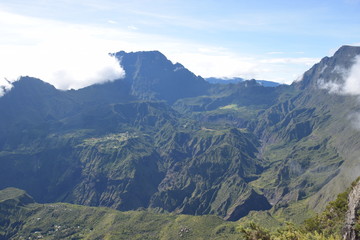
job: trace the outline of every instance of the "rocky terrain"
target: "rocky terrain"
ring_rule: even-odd
[[[326,57],[303,74],[303,79],[288,86],[265,87],[254,80],[230,84],[211,84],[192,73],[179,63],[174,64],[158,51],[127,53],[123,51],[113,54],[125,70],[125,78],[76,90],[61,91],[39,79],[26,76],[13,83],[13,88],[0,98],[0,188],[14,187],[24,189],[36,202],[43,203],[62,202],[89,206],[108,207],[123,211],[147,209],[159,213],[171,213],[195,215],[215,215],[229,221],[251,218],[261,223],[277,225],[285,219],[299,223],[325,208],[326,204],[342,192],[358,177],[359,163],[360,135],[354,124],[360,108],[356,94],[341,92],[360,52],[360,47],[343,46],[331,57]],[[332,86],[338,86],[336,92]]]

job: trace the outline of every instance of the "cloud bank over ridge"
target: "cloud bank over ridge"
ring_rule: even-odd
[[[339,75],[343,79],[339,79],[333,80],[333,79],[326,81],[323,79],[318,79],[318,84],[320,88],[328,90],[330,94],[331,93],[345,95],[360,95],[360,56],[356,56],[354,59],[354,63],[351,67],[350,69],[345,69],[336,67],[333,71],[334,72]]]
[[[112,51],[112,47],[108,47],[107,41],[98,41],[98,35],[105,35],[107,31],[96,28],[85,28],[81,25],[68,24],[55,21],[22,16],[20,15],[0,11],[0,31],[4,37],[0,41],[0,50],[1,54],[0,61],[0,77],[2,80],[0,84],[4,86],[1,90],[3,94],[7,82],[4,78],[10,81],[15,81],[21,76],[30,76],[39,78],[51,84],[60,89],[78,89],[92,84],[115,80],[124,76],[124,72],[116,59],[108,54]],[[16,38],[19,42],[13,42]]]

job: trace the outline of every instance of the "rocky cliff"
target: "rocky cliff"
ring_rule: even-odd
[[[344,230],[343,237],[344,240],[354,240],[359,239],[359,230],[357,226],[359,224],[360,196],[360,182],[358,182],[353,188],[349,194],[348,199],[348,210],[346,214]]]

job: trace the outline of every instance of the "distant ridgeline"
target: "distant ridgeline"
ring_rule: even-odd
[[[209,78],[205,78],[205,80],[212,84],[236,84],[241,82],[248,81],[245,79],[236,77],[232,78],[219,78],[211,77]],[[252,79],[250,80],[254,80],[261,85],[265,87],[276,87],[282,84],[279,83],[270,81],[262,80],[258,80]]]
[[[360,106],[356,93],[348,94],[349,80],[358,65],[356,57],[360,54],[360,47],[343,46],[331,57],[326,57],[306,72],[301,80],[289,85],[278,85],[264,81],[239,81],[235,84],[212,84],[191,72],[179,63],[174,64],[158,51],[127,53],[123,51],[113,54],[126,72],[125,78],[76,90],[62,91],[43,81],[32,77],[21,77],[0,99],[0,189],[11,187],[25,190],[36,202],[43,203],[62,202],[90,206],[103,206],[123,211],[138,210],[150,210],[157,213],[172,213],[194,215],[215,215],[225,220],[242,222],[250,219],[270,227],[281,225],[284,220],[299,223],[325,209],[326,204],[347,188],[360,172],[358,157],[360,153],[360,131],[356,128]],[[116,221],[109,216],[108,221]],[[169,218],[178,218],[172,214]]]

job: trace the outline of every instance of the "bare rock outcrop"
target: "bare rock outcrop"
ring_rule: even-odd
[[[343,231],[343,239],[346,240],[356,240],[360,239],[356,230],[355,227],[356,222],[359,216],[358,212],[360,208],[360,180],[353,188],[349,194],[348,199],[348,210],[346,214],[345,223],[345,225]]]

